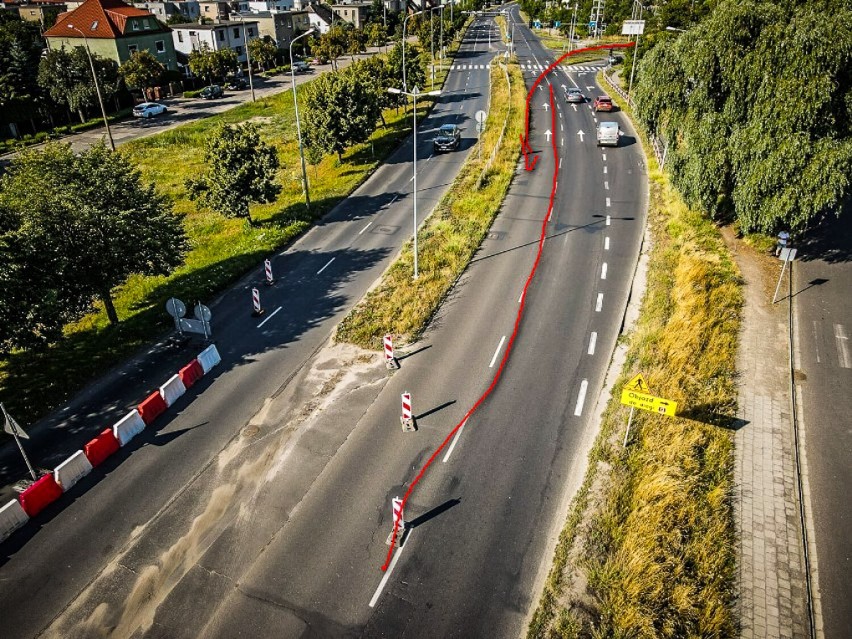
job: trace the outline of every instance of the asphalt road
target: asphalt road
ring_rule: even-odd
[[[852,351],[852,300],[850,296],[852,277],[852,222],[847,216],[823,224],[798,247],[799,254],[793,265],[793,304],[795,315],[796,389],[800,400],[799,415],[802,420],[810,497],[819,575],[819,593],[825,637],[852,637],[852,527],[852,515],[849,508],[848,490],[852,480]]]
[[[220,462],[245,440],[239,435],[252,419],[260,420],[275,399],[303,391],[299,382],[310,370],[304,365],[326,344],[333,327],[374,282],[411,232],[411,143],[410,139],[359,189],[288,250],[272,259],[278,283],[262,290],[265,319],[250,316],[250,288],[264,280],[260,268],[212,304],[215,337],[224,362],[158,422],[0,547],[0,613],[4,637],[35,637],[54,621],[61,627],[106,582],[110,601],[135,579],[127,551],[157,554],[193,516],[193,507],[204,503],[208,484],[217,498],[223,494],[214,486]],[[172,349],[159,345],[88,389],[47,423],[35,444],[42,452],[35,455],[40,466],[52,467],[137,402],[197,352],[198,348]],[[451,182],[474,142],[472,120],[475,111],[486,108],[489,73],[484,63],[448,78],[442,101],[418,130],[418,203],[421,213],[431,210]],[[462,149],[456,152],[432,157],[431,132],[446,121],[462,124]],[[475,27],[464,41],[458,58],[487,62],[486,46]],[[20,460],[8,453],[1,462],[6,494],[11,480],[24,475]],[[178,612],[163,636],[178,636],[187,612]],[[88,636],[87,631],[79,629],[58,634]],[[323,456],[305,462],[321,468]],[[175,592],[161,583],[155,590]],[[290,486],[293,496],[302,493]]]

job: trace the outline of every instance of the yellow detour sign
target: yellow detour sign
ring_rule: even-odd
[[[642,375],[638,374],[627,383],[622,392],[621,399],[621,403],[633,407],[650,412],[672,416],[676,414],[677,402],[649,394],[649,388]]]

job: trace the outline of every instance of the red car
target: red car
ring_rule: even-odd
[[[611,112],[615,109],[611,98],[607,96],[597,96],[594,101],[594,112],[602,111]]]

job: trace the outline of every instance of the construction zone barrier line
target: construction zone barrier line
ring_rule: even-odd
[[[41,477],[19,495],[19,501],[23,509],[30,518],[35,516],[51,503],[57,500],[62,494],[62,489],[56,481],[53,474],[49,473]]]
[[[154,420],[166,410],[167,406],[166,402],[159,390],[156,390],[138,405],[138,411],[146,425],[150,425]]]
[[[183,383],[185,388],[188,389],[194,385],[204,375],[204,371],[201,365],[197,359],[193,359],[190,363],[180,369],[178,375]]]
[[[0,510],[0,543],[6,539],[16,530],[25,524],[30,519],[18,500],[13,500],[4,505]]]
[[[92,469],[92,465],[88,459],[82,451],[77,451],[66,460],[57,466],[54,472],[54,479],[61,488],[64,493],[70,490],[80,479],[88,474]]]
[[[137,410],[133,409],[124,417],[113,425],[113,432],[121,447],[126,445],[135,436],[144,430],[146,424]]]
[[[172,406],[176,400],[186,392],[186,388],[178,374],[175,374],[164,384],[160,387],[159,391],[165,402],[167,407]]]
[[[113,432],[113,428],[108,428],[103,431],[95,438],[86,444],[83,450],[85,455],[91,464],[93,468],[98,466],[119,449],[120,445]]]
[[[198,355],[197,359],[202,367],[204,374],[206,374],[215,366],[221,362],[221,358],[215,345],[213,343]]]

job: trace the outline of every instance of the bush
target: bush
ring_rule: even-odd
[[[194,98],[198,97],[203,89],[200,89],[196,90],[184,91],[183,96],[185,98]]]

